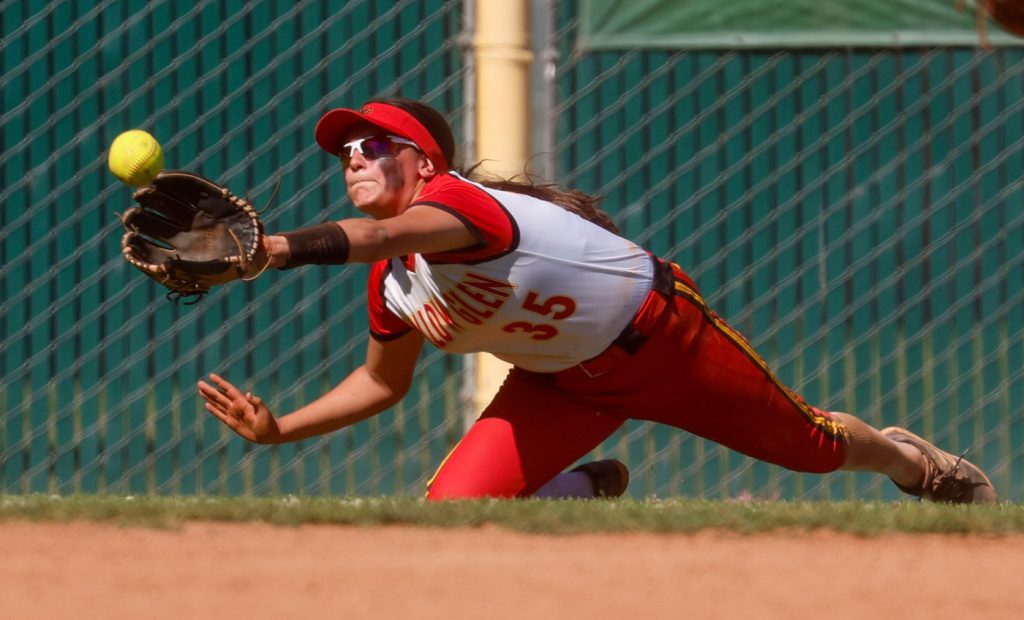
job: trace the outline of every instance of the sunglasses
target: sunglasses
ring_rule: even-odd
[[[383,157],[395,157],[401,149],[410,146],[420,150],[416,143],[408,139],[393,135],[374,135],[351,141],[343,145],[339,157],[345,167],[349,166],[354,153],[359,152],[366,160],[373,160]]]

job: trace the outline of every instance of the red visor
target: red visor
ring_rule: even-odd
[[[449,164],[436,142],[427,129],[412,115],[397,107],[381,103],[368,103],[359,110],[340,108],[330,110],[320,119],[315,130],[316,139],[321,148],[333,155],[339,154],[347,137],[346,132],[353,126],[361,122],[365,122],[384,129],[401,137],[408,138],[415,142],[434,165],[438,172],[448,171]]]

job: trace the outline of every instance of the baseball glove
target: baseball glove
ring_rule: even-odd
[[[262,250],[263,226],[254,207],[222,186],[198,175],[181,171],[166,171],[159,174],[151,184],[136,191],[133,198],[138,205],[119,216],[126,231],[122,238],[122,254],[129,263],[170,290],[167,298],[175,300],[186,297],[201,298],[212,286],[243,278],[251,279],[255,259]]]

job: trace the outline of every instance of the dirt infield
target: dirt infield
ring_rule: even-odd
[[[1024,537],[999,538],[920,536],[861,538],[828,533],[744,536],[720,533],[663,536],[646,534],[537,536],[489,528],[456,530],[399,527],[365,528],[325,526],[286,527],[193,522],[173,531],[87,523],[60,524],[0,523],[0,616],[6,619],[93,618],[114,619],[397,618],[694,618],[1002,618],[1021,617],[1016,596],[1024,566]]]

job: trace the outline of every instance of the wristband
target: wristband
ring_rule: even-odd
[[[331,222],[280,234],[287,239],[289,247],[289,256],[287,262],[279,269],[288,269],[309,264],[332,265],[343,264],[347,262],[349,254],[350,244],[347,234],[338,224]]]

